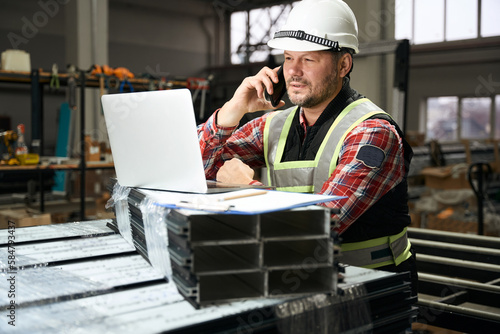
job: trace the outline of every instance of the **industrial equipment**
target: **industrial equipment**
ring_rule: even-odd
[[[5,146],[7,151],[2,158],[0,162],[0,165],[29,165],[38,164],[39,160],[39,154],[28,153],[28,148],[24,141],[24,124],[19,124],[15,130],[9,130],[0,132],[0,137],[1,141]]]

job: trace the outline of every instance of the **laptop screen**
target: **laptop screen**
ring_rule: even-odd
[[[166,90],[102,95],[102,105],[118,182],[123,186],[175,191],[202,193],[208,192],[197,134],[196,123],[191,93],[188,89]]]

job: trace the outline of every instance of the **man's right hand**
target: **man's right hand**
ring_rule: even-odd
[[[271,102],[266,100],[264,94],[265,88],[269,94],[273,94],[273,83],[278,83],[278,74],[277,76],[278,67],[273,70],[267,67],[263,67],[255,76],[245,78],[236,91],[233,96],[219,111],[217,115],[217,125],[224,127],[232,127],[238,125],[242,117],[247,113],[252,113],[257,111],[273,109],[279,108],[285,105],[285,101],[281,101],[279,105],[275,107],[272,106]]]

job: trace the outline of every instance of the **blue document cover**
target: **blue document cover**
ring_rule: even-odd
[[[158,205],[168,208],[194,210],[226,214],[230,214],[251,215],[291,209],[328,202],[337,201],[346,197],[340,196],[299,193],[257,189],[247,189],[217,194],[193,194],[147,190],[140,190]]]

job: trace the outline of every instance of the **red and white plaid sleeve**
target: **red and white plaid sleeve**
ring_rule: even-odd
[[[337,229],[340,234],[346,229],[378,200],[401,181],[404,175],[404,154],[402,141],[394,126],[384,120],[374,119],[364,121],[348,134],[341,148],[339,162],[336,168],[321,190],[320,194],[330,194],[340,196],[347,196],[347,198],[339,201],[327,203],[324,206],[333,207],[340,207],[340,213],[332,216],[341,224]],[[359,149],[367,144],[383,150],[385,157],[379,168],[372,168],[368,167],[356,158]]]
[[[201,151],[207,179],[215,179],[217,172],[226,160],[233,158],[238,158],[244,162],[252,168],[257,168],[265,166],[265,162],[263,154],[263,136],[265,123],[268,114],[263,115],[248,122],[238,129],[234,127],[227,128],[216,125],[216,117],[217,111],[206,122],[198,127],[198,134]]]

